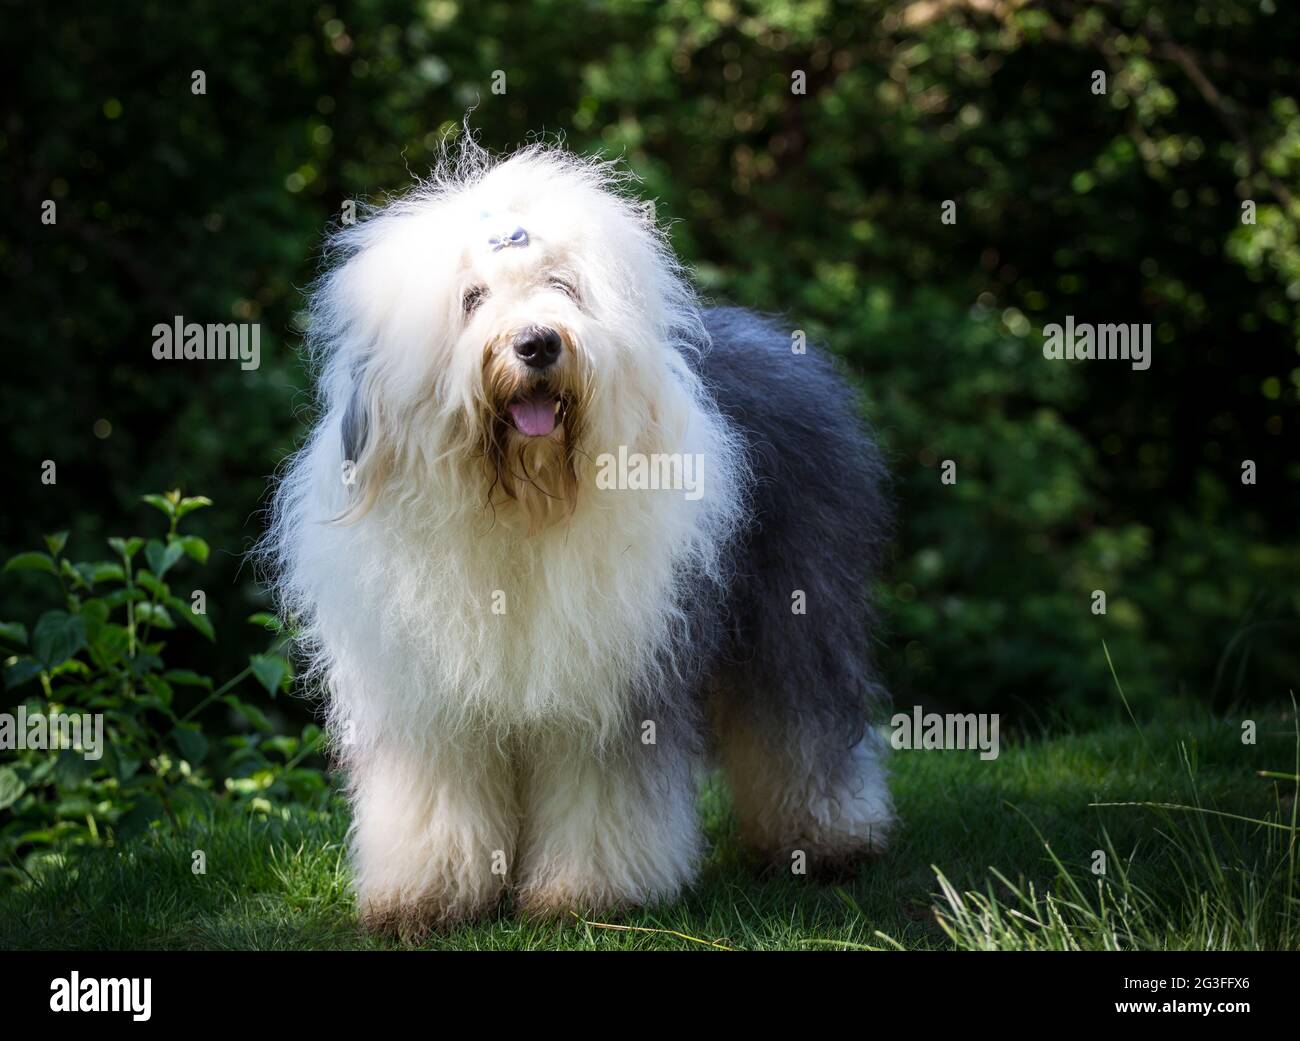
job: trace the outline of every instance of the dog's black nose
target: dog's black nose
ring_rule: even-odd
[[[517,356],[531,368],[542,369],[552,365],[559,357],[562,347],[561,337],[557,331],[547,327],[533,326],[522,331],[513,341],[513,348]]]

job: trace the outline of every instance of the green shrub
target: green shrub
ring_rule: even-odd
[[[264,815],[287,801],[318,803],[328,790],[322,772],[302,764],[321,747],[321,729],[309,724],[296,736],[278,732],[264,708],[292,682],[292,669],[281,648],[286,639],[277,618],[257,613],[248,620],[271,630],[270,646],[225,683],[164,660],[170,637],[182,625],[213,642],[215,633],[201,588],[184,600],[169,582],[180,569],[205,565],[210,548],[202,538],[180,532],[182,519],[211,501],[174,492],[142,497],[168,518],[162,538],[110,537],[111,559],[75,562],[65,555],[67,532],[45,536],[46,550],[22,553],[7,561],[5,572],[30,571],[47,575],[61,605],[42,612],[31,629],[17,622],[0,623],[0,639],[11,649],[4,659],[5,715],[0,717],[6,761],[0,770],[0,885],[26,876],[35,859],[53,856],[67,844],[115,843],[151,827],[176,826],[217,798],[235,800]],[[60,715],[97,720],[91,733],[50,725]]]

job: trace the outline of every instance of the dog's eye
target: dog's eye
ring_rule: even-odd
[[[551,288],[563,293],[571,299],[577,300],[577,290],[573,285],[561,279],[552,279],[550,283]]]
[[[483,286],[473,286],[466,290],[462,300],[463,311],[466,316],[471,315],[478,307],[487,294],[487,289]]]

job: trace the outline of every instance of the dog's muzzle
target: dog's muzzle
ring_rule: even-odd
[[[535,324],[520,329],[490,352],[489,397],[497,400],[509,426],[514,432],[527,438],[542,438],[552,434],[561,424],[568,424],[569,410],[573,403],[576,355],[568,357],[571,345],[558,329],[547,325]]]
[[[548,368],[558,360],[563,348],[561,336],[556,330],[548,327],[532,326],[520,332],[512,342],[512,348],[517,357],[532,369],[541,370]]]

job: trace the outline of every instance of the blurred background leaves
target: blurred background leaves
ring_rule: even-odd
[[[44,531],[69,529],[70,553],[112,532],[144,528],[143,491],[178,485],[218,502],[191,525],[213,548],[205,588],[221,642],[178,632],[179,658],[208,675],[236,673],[261,644],[239,621],[266,602],[240,555],[259,534],[268,476],[303,433],[310,400],[297,352],[302,289],[316,275],[322,230],[348,199],[379,198],[418,179],[467,114],[483,145],[497,150],[562,132],[572,148],[626,159],[709,296],[777,312],[830,345],[856,374],[895,471],[901,515],[879,655],[900,704],[1016,708],[1019,722],[1083,716],[1114,697],[1100,642],[1105,638],[1134,700],[1274,701],[1295,686],[1300,645],[1296,406],[1300,383],[1300,242],[1295,195],[1300,188],[1300,17],[1281,0],[790,2],[396,2],[241,4],[199,1],[5,6],[0,52],[21,81],[0,100],[0,172],[7,202],[0,251],[7,301],[0,414],[7,460],[0,554],[33,548]],[[151,328],[180,314],[188,320],[261,322],[262,367],[154,361]],[[1040,328],[1069,314],[1080,322],[1152,324],[1153,364],[1045,362]],[[38,576],[16,574],[0,588],[0,618],[26,620]],[[58,462],[58,484],[40,484],[44,459]],[[938,480],[945,459],[957,462],[956,486]],[[1256,461],[1258,484],[1241,485],[1244,459]],[[1095,589],[1107,591],[1107,615],[1090,613]],[[43,201],[56,201],[57,225],[40,223]],[[940,222],[943,201],[956,202],[956,224]],[[191,93],[193,71],[205,72],[207,94]],[[506,94],[491,93],[494,71],[506,73]]]

